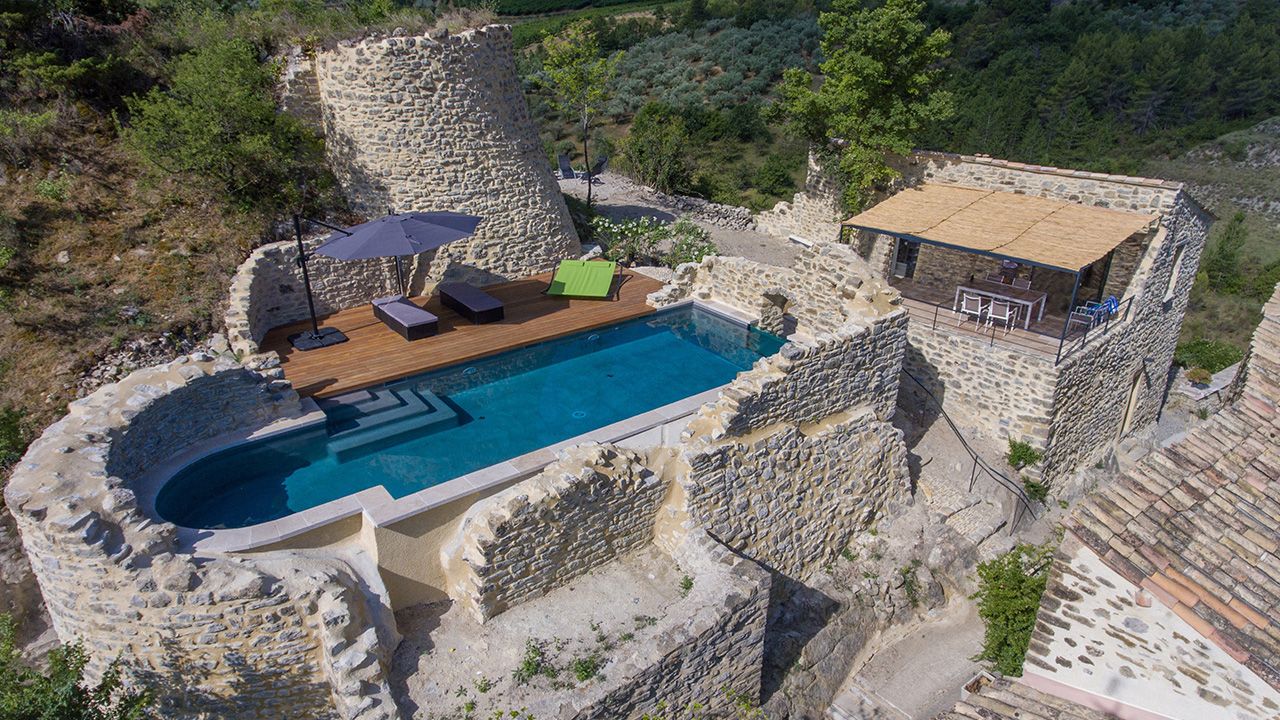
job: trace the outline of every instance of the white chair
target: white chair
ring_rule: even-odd
[[[960,303],[955,311],[961,316],[957,325],[962,324],[967,317],[973,317],[975,321],[975,325],[981,322],[988,307],[988,301],[981,296],[964,293]]]
[[[1006,301],[998,300],[993,300],[990,304],[987,313],[987,322],[990,327],[994,327],[998,322],[1003,324],[1007,333],[1018,318],[1018,309],[1014,304]]]
[[[1017,279],[1015,278],[1012,282],[1012,286],[1017,289],[1021,289],[1025,290],[1030,289],[1031,283],[1030,279]]]

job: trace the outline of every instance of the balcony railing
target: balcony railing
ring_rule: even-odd
[[[1121,326],[1128,321],[1134,297],[1130,296],[1120,302],[1115,312],[1100,311],[1091,322],[1084,323],[1084,330],[1078,336],[1071,333],[1070,323],[1059,343],[1059,347],[1055,360],[1055,365],[1059,364],[1073,354],[1082,349],[1093,339],[1106,335],[1114,328]],[[1068,321],[1079,325],[1081,321]]]

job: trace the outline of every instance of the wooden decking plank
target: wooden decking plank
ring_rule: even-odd
[[[439,317],[439,335],[415,341],[406,341],[375,318],[369,304],[345,310],[321,318],[320,327],[336,327],[350,338],[347,343],[307,352],[296,352],[286,340],[289,335],[309,328],[309,320],[269,330],[260,348],[279,353],[285,376],[303,396],[326,397],[586,330],[655,312],[645,301],[648,294],[663,287],[659,281],[628,272],[615,300],[582,300],[550,297],[542,294],[550,278],[550,273],[484,288],[505,303],[505,320],[475,326],[440,304],[438,297],[411,299]]]

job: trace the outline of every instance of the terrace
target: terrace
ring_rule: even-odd
[[[572,299],[543,295],[551,276],[550,272],[484,288],[486,292],[502,301],[506,312],[503,321],[474,325],[442,305],[438,296],[411,299],[439,318],[439,334],[408,343],[375,317],[371,305],[365,304],[331,313],[320,320],[320,328],[333,327],[342,331],[350,340],[339,346],[304,352],[293,349],[287,337],[310,327],[308,320],[270,329],[261,345],[262,352],[278,352],[285,375],[302,396],[323,398],[583,331],[655,312],[645,301],[648,294],[663,287],[661,281],[626,271],[614,300]]]
[[[891,285],[900,291],[914,322],[953,334],[980,337],[989,342],[1060,360],[1090,339],[1127,319],[1131,300],[1128,290],[1149,243],[1158,220],[1156,216],[1081,205],[1065,201],[1004,192],[927,182],[897,194],[843,223],[844,234],[858,232],[861,254],[879,262]]]

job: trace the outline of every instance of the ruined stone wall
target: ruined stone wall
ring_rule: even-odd
[[[1168,181],[1031,165],[981,156],[969,156],[923,151],[912,157],[909,163],[902,168],[905,184],[927,181],[1045,197],[1093,206],[1146,213],[1163,214],[1174,207],[1181,184]]]
[[[297,263],[298,251],[295,241],[283,241],[265,245],[254,250],[233,275],[226,318],[228,340],[233,350],[244,357],[259,353],[259,344],[271,328],[310,318],[301,270]],[[308,253],[308,272],[311,282],[312,298],[317,314],[323,315],[358,306],[397,292],[394,261],[389,259],[342,261],[310,253],[328,236],[319,234],[305,241]]]
[[[618,670],[627,674],[614,687],[571,716],[575,720],[596,720],[659,714],[698,705],[714,715],[737,711],[729,692],[754,702],[760,699],[762,666],[770,593],[770,576],[762,567],[733,553],[699,529],[671,554],[681,567],[697,578],[690,595],[679,604],[698,608],[691,614],[665,618],[673,626],[657,634],[657,642],[637,649]]]
[[[770,210],[756,214],[757,229],[781,238],[796,236],[812,242],[819,241],[835,241],[840,235],[840,222],[848,215],[844,211],[837,183],[823,170],[820,158],[810,150],[808,159],[805,189],[795,194],[790,202],[779,202]]]
[[[1127,411],[1134,378],[1138,379],[1138,394],[1130,426],[1136,430],[1156,420],[1162,410],[1179,332],[1210,225],[1210,218],[1183,193],[1179,193],[1178,201],[1162,220],[1165,233],[1153,243],[1137,272],[1130,321],[1069,356],[1060,367],[1053,403],[1048,447],[1042,466],[1044,475],[1051,479],[1065,476],[1078,467],[1099,458],[1118,436]],[[1184,248],[1171,295],[1168,290],[1178,246]]]
[[[689,515],[730,547],[786,575],[798,577],[836,558],[854,534],[870,526],[887,504],[906,491],[906,452],[900,431],[865,408],[828,419],[814,426],[790,423],[746,436],[730,436],[719,442],[694,441],[682,454],[690,469],[682,484]]]
[[[383,674],[391,631],[382,610],[361,590],[368,582],[346,560],[295,553],[268,553],[248,558],[213,556],[196,559],[179,545],[177,527],[152,517],[139,506],[133,487],[139,475],[202,439],[298,412],[298,397],[290,390],[225,358],[198,356],[139,371],[72,404],[68,415],[53,425],[29,448],[6,489],[5,499],[16,520],[60,641],[82,640],[93,656],[92,674],[119,654],[125,658],[127,677],[140,679],[159,694],[165,717],[266,718],[292,717],[395,718],[397,713]]]
[[[560,260],[582,252],[564,201],[547,162],[515,68],[510,27],[493,25],[453,35],[441,29],[424,36],[373,37],[344,43],[316,55],[315,61],[330,163],[354,209],[371,217],[395,211],[451,210],[484,217],[475,235],[419,257],[414,269],[415,285],[446,275],[482,283],[517,278],[553,269]]]
[[[610,446],[587,445],[573,448],[537,476],[474,505],[468,512],[454,541],[445,551],[450,595],[482,623],[511,606],[535,598],[652,541],[655,514],[667,491],[667,484],[645,467],[638,453]]]
[[[758,326],[763,330],[784,335],[794,331],[810,336],[833,333],[851,319],[875,317],[890,311],[900,300],[897,292],[881,281],[875,280],[866,263],[852,249],[834,242],[818,242],[800,252],[792,267],[780,267],[739,258],[710,256],[698,264],[681,265],[668,285],[649,297],[649,304],[661,308],[692,298],[723,303],[758,318]]]

